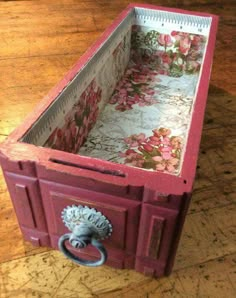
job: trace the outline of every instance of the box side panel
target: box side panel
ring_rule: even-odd
[[[170,208],[166,205],[158,206],[156,202],[155,205],[144,203],[142,209],[142,213],[140,221],[140,225],[138,242],[136,258],[135,269],[147,275],[158,277],[170,274],[173,266],[176,253],[184,222],[190,199],[190,194],[184,194],[181,198],[178,204],[173,204],[178,209],[173,209],[173,205],[170,204]]]
[[[42,203],[40,190],[37,178],[31,177],[27,177],[16,174],[10,172],[4,171],[4,175],[8,188],[17,216],[20,226],[26,228],[33,229],[44,232],[47,232],[47,227]]]

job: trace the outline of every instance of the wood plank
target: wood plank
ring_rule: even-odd
[[[30,297],[30,295],[34,295],[46,297],[88,297],[114,298],[135,297],[139,298],[148,297],[223,297],[226,292],[228,298],[235,297],[236,291],[236,276],[235,272],[236,266],[236,254],[229,256],[217,258],[215,260],[182,270],[174,273],[169,277],[162,278],[158,280],[152,279],[131,270],[115,270],[106,266],[100,267],[95,269],[77,266],[72,264],[57,252],[47,252],[32,257],[28,257],[4,263],[0,265],[0,289],[3,297],[15,296],[20,297]]]
[[[49,253],[43,253],[35,256],[31,257],[24,258],[1,264],[0,267],[0,289],[1,297],[31,297],[37,294],[37,297],[40,297],[39,294],[44,295],[48,295],[53,293],[58,287],[62,281],[71,269],[73,265],[63,257],[61,260],[56,259]],[[44,281],[43,283],[40,281]]]
[[[102,7],[103,14],[97,13],[97,9],[101,9],[101,5],[93,4],[93,9],[91,9],[91,2],[84,3],[85,7],[75,3],[65,3],[62,7],[58,5],[50,5],[46,3],[30,2],[27,6],[27,10],[23,10],[22,6],[18,6],[12,11],[9,7],[0,11],[0,55],[1,59],[20,57],[31,57],[45,55],[50,55],[74,53],[83,53],[98,37],[112,21],[122,9],[117,8],[113,10]]]
[[[221,256],[232,254],[236,252],[236,219],[235,215],[236,209],[236,204],[231,204],[223,207],[210,209],[205,211],[194,213],[187,216],[178,250],[174,268],[176,270],[212,260]]]
[[[78,59],[82,54],[73,54],[71,55],[61,55],[41,57],[22,58],[5,60],[1,61],[0,66],[0,71],[5,74],[1,79],[1,91],[12,87],[11,93],[6,95],[5,100],[1,102],[1,105],[5,105],[9,103],[8,99],[12,95],[14,96],[18,91],[18,87],[27,87],[38,86],[38,88],[43,88],[44,85],[48,85],[52,86],[56,84],[65,74],[73,65]],[[44,90],[45,93],[42,95],[46,95],[47,90]]]
[[[0,50],[0,61],[12,58],[21,57],[25,57],[46,56],[51,55],[74,54],[80,54],[85,52],[100,35],[101,35],[102,31],[95,30],[97,31],[86,33],[72,32],[66,33],[58,31],[58,33],[52,34],[47,32],[41,35],[34,35],[32,31],[32,33],[26,36],[24,32],[18,33],[7,33],[5,34],[0,32],[0,41],[1,45]]]
[[[161,297],[165,298],[180,297],[222,297],[233,298],[236,294],[236,275],[235,271],[236,267],[236,254],[225,257],[221,257],[203,264],[176,272],[169,277],[158,280],[151,279],[138,282],[132,279],[127,287],[120,289],[109,290],[109,280],[106,287],[108,288],[107,292],[99,293],[97,297],[106,298],[118,298],[133,297],[140,298],[147,297],[152,298]],[[61,287],[64,287],[64,280]],[[97,294],[96,289],[95,290],[94,294]]]
[[[0,134],[8,135],[16,126],[20,124],[23,120],[33,109],[57,82],[62,79],[75,62],[77,59],[78,55],[65,55],[61,56],[40,57],[28,58],[24,58],[5,60],[0,63],[0,71],[6,75],[0,78],[2,82],[2,87],[0,91]],[[17,63],[18,68],[15,68],[15,63]]]

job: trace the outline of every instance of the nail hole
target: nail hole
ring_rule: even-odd
[[[186,180],[182,181],[185,183],[183,184],[187,184],[187,181]]]

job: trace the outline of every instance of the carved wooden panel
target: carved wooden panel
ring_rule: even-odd
[[[177,225],[178,211],[173,209],[169,209],[158,206],[148,205],[150,204],[144,204],[142,209],[141,222],[140,227],[135,266],[135,270],[142,272],[147,275],[159,277],[165,274],[165,272],[169,257],[173,254],[172,246],[175,242],[174,238],[176,231]]]
[[[42,203],[41,196],[39,188],[38,181],[36,178],[31,178],[24,176],[8,172],[4,172],[5,179],[12,199],[13,203],[18,219],[20,225],[24,227],[36,229],[42,231],[47,231],[46,223]]]
[[[41,179],[40,183],[49,232],[52,236],[60,236],[65,233],[68,233],[68,229],[64,225],[61,218],[61,212],[65,207],[73,205],[81,205],[91,207],[101,212],[111,222],[113,229],[112,235],[108,239],[103,241],[104,246],[114,249],[122,250],[128,253],[135,253],[136,249],[141,203],[138,202],[120,198],[105,194],[98,193],[83,189],[71,187],[67,185],[53,183]]]
[[[148,257],[156,259],[160,258],[159,257],[160,249],[160,245],[161,239],[163,235],[163,232],[165,224],[166,221],[164,217],[153,216],[151,219],[150,233],[148,243],[147,247],[146,245],[147,250],[145,251],[145,255]]]
[[[168,257],[172,241],[176,226],[175,226],[178,213],[176,210],[168,209],[162,207],[145,204],[142,210],[141,222],[139,236],[138,244],[137,255],[140,256],[155,260],[165,261]]]
[[[28,187],[22,184],[16,183],[15,186],[15,190],[16,194],[19,199],[15,199],[14,202],[14,204],[16,209],[21,211],[22,216],[21,220],[21,224],[25,226],[34,228],[36,227],[35,218],[34,214],[33,213],[32,206],[30,200],[29,192]]]

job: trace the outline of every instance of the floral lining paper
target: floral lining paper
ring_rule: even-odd
[[[151,171],[160,171],[178,175],[181,167],[181,162],[187,135],[196,90],[206,42],[206,36],[173,31],[168,33],[162,33],[149,27],[134,25],[127,33],[98,73],[93,79],[71,110],[65,116],[64,124],[54,130],[43,146],[65,151],[137,167]],[[114,90],[111,96],[108,95]]]

